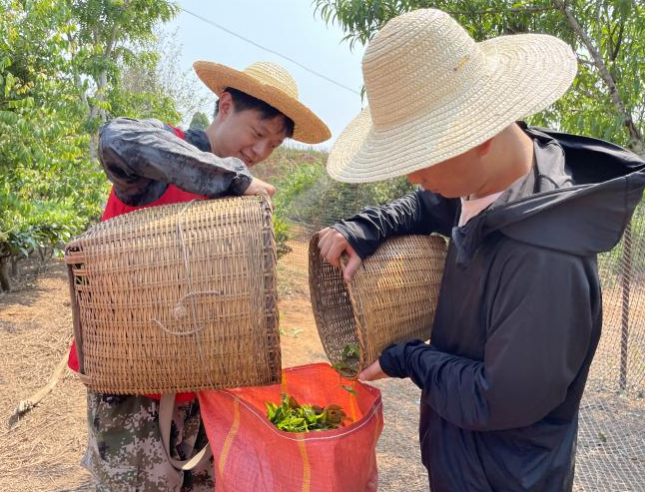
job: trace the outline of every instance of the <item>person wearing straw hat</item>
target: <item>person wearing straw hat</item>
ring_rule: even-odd
[[[200,61],[193,64],[197,75],[219,97],[215,119],[205,131],[192,129],[185,132],[156,120],[137,120],[118,118],[102,126],[99,133],[99,159],[113,186],[103,216],[104,220],[145,207],[228,196],[266,194],[273,195],[275,187],[251,176],[249,169],[267,158],[287,138],[311,144],[326,141],[330,136],[329,128],[305,105],[299,101],[296,82],[288,72],[277,64],[265,62],[255,63],[241,71],[216,63]],[[198,402],[193,394],[178,394],[165,422],[160,422],[159,413],[166,414],[159,395],[109,395],[88,391],[88,448],[82,463],[90,472],[96,489],[114,492],[137,490],[164,491],[205,491],[214,489],[212,461],[208,454],[199,452],[208,442],[201,421]],[[76,351],[73,345],[69,357],[69,367],[78,372],[79,366]],[[170,427],[170,442],[163,442],[160,425]],[[178,470],[178,461],[192,461]]]
[[[549,35],[528,34],[499,37],[477,43],[446,12],[427,8],[402,15],[388,22],[368,45],[362,62],[368,106],[343,132],[331,150],[326,170],[334,179],[351,183],[373,182],[404,175],[421,189],[386,206],[372,207],[319,233],[320,254],[337,267],[342,253],[350,255],[343,277],[349,281],[360,265],[386,239],[396,235],[437,233],[451,238],[430,343],[418,340],[392,345],[359,378],[408,377],[422,389],[420,431],[422,456],[433,492],[478,491],[572,491],[580,401],[601,331],[602,306],[596,254],[616,246],[645,188],[645,162],[627,150],[599,140],[529,127],[520,120],[547,108],[565,93],[576,75],[576,56],[567,44]]]

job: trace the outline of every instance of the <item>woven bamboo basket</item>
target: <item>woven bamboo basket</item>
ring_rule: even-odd
[[[442,278],[446,251],[446,240],[437,236],[408,236],[389,239],[372,256],[365,260],[350,282],[345,282],[340,269],[332,266],[320,257],[317,235],[312,238],[309,248],[309,268],[310,290],[314,315],[321,340],[328,358],[344,377],[355,378],[361,370],[377,360],[382,350],[391,344],[416,339],[428,340],[430,336]]]
[[[237,198],[194,202],[147,208],[102,222],[71,242],[66,248],[65,259],[68,267],[76,344],[83,381],[92,391],[121,394],[167,393],[274,384],[280,381],[281,363],[276,288],[276,250],[270,202],[258,197]]]

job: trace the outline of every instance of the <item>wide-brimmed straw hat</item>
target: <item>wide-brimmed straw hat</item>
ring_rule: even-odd
[[[307,107],[298,100],[298,90],[296,82],[286,69],[274,63],[268,62],[256,62],[241,71],[213,62],[199,61],[193,64],[194,69],[201,80],[219,97],[226,88],[234,88],[269,104],[294,121],[294,130],[293,139],[305,143],[319,143],[328,140],[331,134],[327,126]]]
[[[369,107],[361,112],[342,133],[331,150],[327,165],[328,174],[339,181],[356,183],[378,181],[407,174],[437,164],[467,151],[486,141],[514,122],[547,108],[566,92],[575,76],[577,66],[575,55],[567,44],[553,36],[533,34],[503,36],[476,43],[460,25],[446,13],[435,9],[422,9],[399,16],[388,22],[367,47],[362,63],[364,80]]]

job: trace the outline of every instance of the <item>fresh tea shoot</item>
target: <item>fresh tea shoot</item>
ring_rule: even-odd
[[[349,344],[344,347],[341,357],[341,360],[333,364],[332,367],[343,377],[350,379],[355,379],[359,372],[360,362],[360,349],[358,344]]]
[[[319,406],[306,404],[301,405],[292,397],[286,394],[282,394],[280,405],[270,402],[266,402],[268,419],[279,429],[288,432],[297,432],[295,433],[336,429],[344,426],[346,422],[351,422],[351,420],[340,406],[333,404],[327,406],[323,408]]]

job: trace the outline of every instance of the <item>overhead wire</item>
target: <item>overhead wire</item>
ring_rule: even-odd
[[[304,70],[337,86],[361,97],[361,93],[317,71],[310,68],[296,60],[275,50],[264,46],[244,36],[213,21],[191,11],[183,7],[177,2],[173,3],[179,8],[179,10],[200,20],[239,39],[244,41],[256,47],[290,62],[298,66]]]

